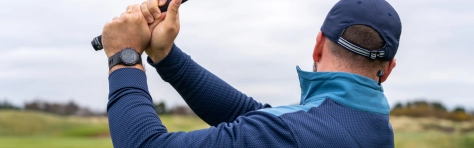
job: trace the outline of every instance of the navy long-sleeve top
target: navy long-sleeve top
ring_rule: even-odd
[[[118,69],[109,75],[109,102],[107,107],[110,131],[114,147],[218,147],[340,147],[393,147],[393,132],[388,121],[389,107],[382,88],[374,80],[354,74],[344,73],[305,72],[297,68],[301,85],[301,100],[299,105],[274,107],[257,102],[252,98],[242,93],[196,63],[186,54],[181,51],[177,46],[173,46],[172,50],[166,58],[155,65],[148,57],[148,62],[155,68],[163,80],[171,84],[195,113],[203,120],[211,126],[210,128],[187,132],[168,132],[155,111],[147,85],[146,74],[139,69],[129,68]]]

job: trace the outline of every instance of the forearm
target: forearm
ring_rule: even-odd
[[[109,102],[107,107],[110,131],[114,147],[138,147],[144,143],[151,137],[159,136],[162,133],[167,133],[166,129],[162,124],[156,113],[152,103],[152,99],[148,91],[145,74],[142,70],[135,68],[122,68],[114,71],[109,77]]]
[[[163,79],[174,87],[194,112],[206,122],[211,125],[216,125],[222,122],[229,122],[234,120],[239,116],[251,111],[271,106],[264,104],[266,105],[257,102],[252,98],[247,96],[234,88],[219,78],[196,63],[187,55],[181,51],[178,47],[174,46],[168,56],[157,64],[152,64]]]

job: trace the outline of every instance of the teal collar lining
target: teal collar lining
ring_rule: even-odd
[[[344,105],[353,108],[360,110],[389,115],[390,109],[387,99],[383,93],[383,86],[379,86],[376,81],[366,77],[354,74],[341,72],[309,72],[301,70],[297,65],[297,71],[299,76],[301,91],[301,98],[300,105],[314,105],[318,106],[325,99],[331,99]]]

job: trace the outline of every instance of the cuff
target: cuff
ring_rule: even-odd
[[[111,93],[115,92],[120,89],[127,88],[134,88],[141,89],[147,91],[148,91],[147,85],[147,81],[145,72],[139,69],[135,68],[122,68],[116,70],[109,75],[109,95],[110,97]]]
[[[147,57],[147,61],[152,67],[156,68],[156,69],[158,73],[164,81],[168,82],[178,76],[182,74],[182,69],[186,64],[189,57],[188,55],[183,52],[175,45],[173,45],[172,49],[171,49],[169,54],[161,61],[157,63],[153,63],[153,62],[150,57]]]

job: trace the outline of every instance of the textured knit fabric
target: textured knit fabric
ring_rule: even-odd
[[[148,91],[145,72],[137,69],[127,68],[114,71],[109,77],[109,84],[110,90],[108,108],[109,123],[112,140],[115,147],[207,147],[315,147],[393,147],[393,134],[386,112],[386,100],[381,88],[372,80],[367,82],[360,76],[349,74],[339,74],[335,76],[328,73],[313,73],[298,71],[302,89],[301,105],[276,107],[272,109],[270,105],[259,103],[234,88],[200,66],[178,48],[174,46],[168,56],[157,64],[153,64],[148,57],[148,62],[154,66],[162,78],[173,86],[198,116],[211,125],[211,128],[188,132],[167,132],[155,111],[152,103],[152,99]],[[366,91],[370,93],[342,93],[351,87],[358,91]]]

